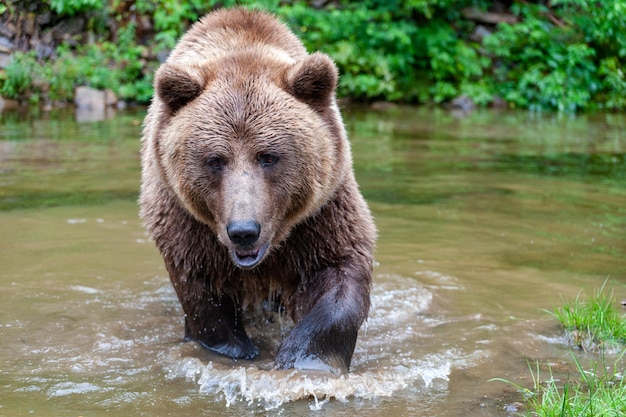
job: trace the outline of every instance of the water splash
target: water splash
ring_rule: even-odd
[[[211,362],[207,364],[196,358],[184,358],[175,363],[169,370],[169,378],[184,378],[197,383],[201,393],[213,395],[224,400],[228,407],[240,401],[250,406],[256,405],[268,410],[278,408],[286,403],[308,398],[312,410],[321,409],[331,398],[345,403],[351,397],[363,399],[371,399],[390,396],[398,391],[420,382],[424,388],[429,389],[437,379],[446,386],[451,369],[453,353],[449,353],[438,358],[432,357],[424,360],[347,374],[339,377],[327,374],[297,371],[269,371],[250,366],[230,368]]]
[[[408,388],[431,389],[446,389],[452,367],[465,367],[482,355],[480,351],[475,351],[468,355],[457,349],[447,348],[439,352],[418,357],[413,349],[418,348],[418,340],[423,336],[418,329],[426,324],[424,314],[432,302],[432,293],[411,279],[399,277],[385,277],[385,284],[375,286],[372,296],[372,309],[367,323],[361,331],[355,352],[351,371],[348,375],[337,376],[325,373],[293,370],[271,370],[271,363],[238,366],[218,361],[208,361],[186,355],[179,347],[172,350],[166,368],[169,379],[182,378],[197,384],[199,392],[214,397],[216,401],[224,401],[227,407],[241,402],[267,410],[277,409],[287,403],[300,400],[308,400],[311,410],[318,410],[331,400],[346,402],[351,398],[368,400],[380,397],[388,397]]]

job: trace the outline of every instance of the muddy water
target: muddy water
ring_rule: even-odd
[[[619,115],[592,115],[573,118],[531,114],[478,112],[464,117],[425,109],[395,109],[385,112],[351,110],[346,112],[358,179],[376,217],[380,235],[371,315],[360,334],[350,374],[339,378],[321,374],[271,371],[271,354],[291,324],[279,316],[272,322],[250,321],[249,333],[265,352],[259,360],[234,362],[209,354],[191,343],[182,343],[182,313],[155,248],[146,238],[137,218],[138,142],[142,113],[120,115],[106,122],[75,123],[71,115],[0,115],[0,416],[89,416],[112,415],[163,416],[197,415],[364,416],[507,416],[519,411],[519,395],[503,384],[487,380],[498,376],[523,384],[529,382],[528,361],[552,367],[557,376],[570,370],[572,359],[556,322],[544,311],[581,292],[589,294],[608,278],[618,300],[626,297],[626,117]],[[576,352],[583,362],[595,357]]]

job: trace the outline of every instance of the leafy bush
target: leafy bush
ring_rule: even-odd
[[[277,14],[303,41],[309,50],[320,50],[329,54],[336,62],[341,74],[339,95],[359,100],[384,100],[414,103],[445,103],[460,95],[466,95],[479,105],[487,105],[499,96],[513,107],[571,112],[597,108],[626,109],[626,0],[554,0],[547,2],[540,0],[514,2],[509,11],[517,17],[517,24],[503,23],[491,28],[493,33],[483,38],[482,43],[471,40],[477,23],[462,16],[465,7],[486,11],[495,3],[487,0],[339,0],[330,2],[323,8],[316,8],[301,0],[193,0],[182,2],[171,0],[100,1],[92,0],[49,0],[49,7],[60,15],[84,14],[98,17],[93,25],[100,24],[96,41],[77,47],[62,45],[57,49],[54,61],[38,62],[32,53],[18,54],[0,81],[0,94],[32,100],[69,100],[75,85],[112,88],[121,98],[144,103],[150,101],[152,75],[158,63],[157,56],[163,57],[192,23],[205,13],[218,7],[242,6],[268,10]],[[138,32],[136,22],[149,19],[154,33]]]
[[[42,77],[41,69],[36,60],[36,53],[32,51],[29,53],[17,53],[5,69],[5,80],[0,91],[0,95],[10,98],[18,99],[26,96],[37,78]]]
[[[602,78],[604,88],[599,101],[608,109],[626,109],[626,69],[617,57],[604,58],[600,63],[599,74]]]
[[[459,39],[457,33],[449,26],[444,24],[430,25],[422,34],[426,54],[425,61],[429,63],[429,78],[430,82],[429,95],[424,100],[431,99],[436,103],[445,102],[461,94],[465,94],[479,103],[485,104],[494,96],[488,92],[489,88],[479,82],[484,75],[484,71],[490,66],[490,60],[483,56],[479,55],[477,46]]]
[[[484,45],[493,62],[493,83],[496,92],[515,106],[536,109],[553,109],[570,112],[596,107],[604,107],[616,109],[624,108],[626,102],[623,98],[626,86],[623,67],[626,56],[626,0],[607,0],[600,6],[595,0],[556,0],[551,2],[551,9],[542,4],[515,3],[511,9],[521,20],[518,24],[501,24],[496,32],[485,39]]]
[[[466,88],[467,81],[476,81],[483,75],[483,69],[490,63],[487,58],[478,56],[476,46],[470,46],[459,39],[457,31],[446,21],[459,16],[449,12],[477,2],[444,0],[398,0],[392,1],[369,0],[358,2],[343,1],[338,7],[320,10],[309,7],[301,2],[281,7],[277,12],[304,42],[309,50],[321,50],[329,54],[336,62],[342,75],[339,94],[358,99],[380,99],[409,102],[428,101],[443,102],[463,92],[479,96],[479,90]]]
[[[406,90],[402,87],[410,88],[405,81],[414,78],[413,60],[414,54],[412,40],[416,33],[416,27],[405,22],[392,22],[389,14],[379,10],[369,10],[361,4],[327,10],[318,10],[310,8],[301,3],[280,8],[279,14],[304,42],[309,50],[321,50],[329,54],[335,61],[341,71],[340,94],[358,99],[386,98],[391,100],[405,98],[416,93]]]
[[[158,49],[170,49],[174,47],[177,40],[184,33],[186,29],[202,15],[204,11],[208,11],[216,2],[208,2],[200,0],[181,1],[173,0],[159,0],[155,1],[147,0],[138,0],[136,3],[136,9],[139,13],[151,15],[154,21],[155,37],[154,39],[158,46]]]
[[[49,0],[50,6],[52,10],[61,15],[68,15],[72,16],[78,13],[100,9],[104,6],[104,2],[100,0]]]
[[[55,52],[56,58],[52,60],[39,61],[34,51],[26,53],[15,53],[14,58],[6,69],[6,80],[0,90],[0,94],[13,98],[26,98],[32,103],[56,101],[72,101],[75,86],[84,85],[101,89],[111,89],[121,98],[145,103],[149,101],[152,94],[152,75],[155,65],[151,65],[142,58],[143,47],[136,45],[134,41],[135,35],[134,25],[130,24],[119,31],[117,43],[105,41],[100,44],[88,44],[73,51],[67,44],[60,45]]]

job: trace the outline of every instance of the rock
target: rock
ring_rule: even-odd
[[[152,21],[150,17],[146,15],[141,15],[138,20],[139,28],[141,30],[145,32],[151,31],[153,30],[153,26]]]
[[[472,20],[483,23],[496,25],[495,24],[503,23],[514,24],[518,22],[518,18],[516,16],[509,13],[504,13],[484,12],[477,8],[473,7],[468,7],[461,10],[462,16],[467,19]]]
[[[506,109],[509,107],[507,102],[502,97],[498,96],[494,96],[491,104],[490,107],[496,109]]]
[[[37,37],[33,37],[30,41],[31,48],[36,51],[37,58],[41,60],[46,60],[53,56],[54,52],[54,46],[51,33],[47,32],[41,38]]]
[[[23,32],[28,35],[34,35],[37,29],[36,30],[35,14],[33,13],[28,13],[25,17],[23,21],[22,28]]]
[[[117,102],[117,96],[110,90],[100,90],[89,87],[82,86],[75,89],[74,102],[77,108],[88,110],[99,110],[104,109],[108,106],[114,106]]]
[[[48,25],[51,21],[51,13],[48,9],[42,13],[38,13],[36,16],[36,22],[38,26],[43,26]]]
[[[392,109],[397,108],[397,104],[385,101],[376,101],[371,104],[371,106],[372,110],[377,111],[387,111]]]
[[[477,42],[482,43],[483,39],[488,36],[492,34],[493,33],[489,29],[484,26],[479,24],[470,35],[470,40]]]
[[[161,50],[157,52],[156,57],[159,63],[162,64],[166,61],[171,51],[169,50]]]
[[[12,55],[7,53],[1,52],[0,53],[0,69],[3,69],[7,67],[11,61],[12,59]]]
[[[314,8],[319,9],[320,9],[326,5],[329,1],[327,0],[312,0],[311,3]]]
[[[52,28],[52,34],[55,40],[59,41],[63,40],[67,40],[78,34],[82,31],[85,22],[84,19],[76,17],[64,20],[60,22]]]
[[[462,95],[457,97],[451,101],[449,107],[454,110],[460,110],[464,112],[469,112],[475,109],[476,105],[471,98],[465,95]]]
[[[8,53],[12,52],[14,48],[14,44],[11,40],[10,38],[4,36],[0,36],[0,52],[4,53]]]
[[[76,120],[79,122],[92,122],[104,120],[111,117],[115,112],[111,106],[115,106],[118,100],[115,94],[110,90],[100,90],[89,87],[82,86],[76,88],[75,92],[74,101],[76,108]]]
[[[108,106],[115,106],[118,101],[118,100],[115,94],[112,90],[108,89],[104,91],[105,95],[105,105]]]
[[[0,22],[0,35],[7,38],[12,39],[15,35],[15,31],[13,26],[6,23]]]
[[[82,87],[77,87],[75,91],[74,102],[77,108],[95,110],[102,109],[106,107],[106,94],[104,91],[95,89],[89,87],[81,86]]]
[[[0,97],[0,111],[18,109],[20,106],[18,101],[16,100]]]

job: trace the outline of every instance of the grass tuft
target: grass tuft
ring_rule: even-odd
[[[590,370],[585,370],[571,351],[576,371],[574,375],[570,375],[563,382],[552,373],[552,369],[548,368],[549,375],[547,380],[542,381],[538,361],[534,370],[529,363],[533,386],[529,389],[505,379],[497,378],[489,380],[503,382],[516,388],[523,396],[526,416],[549,417],[626,417],[626,382],[624,382],[624,363],[626,352],[626,317],[615,308],[613,292],[606,292],[607,279],[590,300],[584,300],[578,295],[574,300],[566,302],[563,306],[547,312],[561,322],[571,342],[585,351],[600,351],[604,354],[617,354],[613,366],[606,366],[604,360],[599,367],[597,360],[590,363]]]
[[[619,365],[622,361],[625,349],[612,367],[603,367],[604,371],[599,369],[597,362],[593,362],[591,371],[584,370],[577,358],[572,355],[578,374],[573,377],[568,377],[565,383],[561,385],[559,379],[554,377],[550,368],[548,380],[542,382],[538,362],[534,371],[529,363],[533,384],[532,390],[505,379],[497,378],[489,380],[507,383],[523,394],[525,405],[525,413],[519,415],[543,417],[597,417],[602,416],[611,417],[626,416],[626,385],[623,374],[619,369]]]
[[[593,297],[588,300],[582,299],[580,294],[574,299],[557,308],[553,312],[547,311],[552,315],[563,325],[566,335],[572,344],[586,351],[608,351],[620,352],[626,345],[626,316],[620,313],[614,306],[613,292],[607,292],[606,287],[607,281],[605,281],[599,290],[595,291]]]

